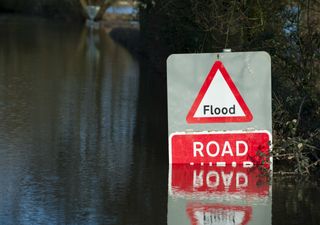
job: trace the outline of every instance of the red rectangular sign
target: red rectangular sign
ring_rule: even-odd
[[[197,164],[205,165],[206,164],[214,166],[223,167],[227,165],[246,167],[251,167],[254,165],[268,164],[269,160],[269,153],[271,145],[271,136],[269,132],[265,131],[243,132],[242,131],[238,132],[213,132],[191,133],[175,133],[170,136],[169,143],[169,158],[171,164],[188,164],[192,165]]]

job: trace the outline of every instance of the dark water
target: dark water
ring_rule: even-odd
[[[172,169],[169,176],[167,155],[165,81],[161,75],[156,73],[146,59],[139,61],[131,56],[130,53],[111,39],[104,30],[94,31],[81,25],[48,21],[37,18],[19,18],[11,16],[0,16],[0,196],[0,224],[173,224],[177,221],[185,219],[188,224],[231,224],[237,224],[235,218],[244,218],[241,213],[253,211],[246,224],[274,224],[320,224],[320,190],[317,184],[296,182],[289,180],[274,180],[272,192],[268,182],[257,188],[235,189],[235,198],[230,197],[227,190],[211,199],[202,198],[213,194],[193,187],[190,198],[182,196],[175,197],[171,189],[174,184],[183,189],[189,187],[180,185],[188,179],[184,176],[191,171]],[[191,219],[197,217],[216,216],[218,211],[219,222],[204,223]],[[247,174],[248,180],[253,172],[235,171],[235,174]],[[266,208],[266,210],[256,210],[258,205]],[[217,171],[221,176],[227,171]],[[254,185],[261,184],[257,181]],[[200,211],[205,208],[205,213]]]

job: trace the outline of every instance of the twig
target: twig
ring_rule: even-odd
[[[306,96],[304,96],[303,100],[302,100],[299,108],[298,117],[297,121],[296,128],[298,128],[301,118],[301,115],[302,109],[306,99]]]
[[[274,175],[297,175],[297,172],[292,172],[280,171],[276,171],[278,172],[273,172]]]
[[[306,169],[307,169],[311,167],[315,166],[320,163],[320,160],[318,160],[314,162],[313,163],[308,165],[307,167],[306,165]]]
[[[235,8],[236,1],[234,0],[233,3],[231,14],[229,19],[228,24],[226,35],[225,44],[224,48],[227,48],[229,39],[229,35],[230,29],[231,20],[232,20]]]

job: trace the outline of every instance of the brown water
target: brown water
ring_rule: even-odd
[[[92,30],[80,24],[75,24],[49,21],[37,18],[27,18],[4,15],[0,17],[0,194],[0,224],[169,224],[184,217],[188,220],[187,212],[183,207],[186,201],[183,197],[175,198],[168,194],[168,171],[166,132],[166,109],[165,80],[152,67],[147,60],[138,61],[126,50],[111,39],[104,30]],[[240,205],[262,205],[270,209],[254,215],[248,224],[270,223],[275,224],[320,224],[320,190],[317,184],[310,184],[286,180],[274,181],[272,191],[265,195],[265,201],[246,201]],[[232,204],[226,191],[222,196],[218,197],[211,201],[222,201],[228,205]],[[203,198],[195,196],[191,200],[203,205]],[[227,220],[219,224],[229,224]]]

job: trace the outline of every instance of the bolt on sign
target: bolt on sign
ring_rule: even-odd
[[[247,168],[257,165],[269,165],[270,159],[272,125],[271,114],[271,58],[266,52],[236,52],[230,53],[184,54],[173,54],[167,60],[168,111],[169,147],[169,164],[176,164],[205,165],[223,167],[227,165]]]

